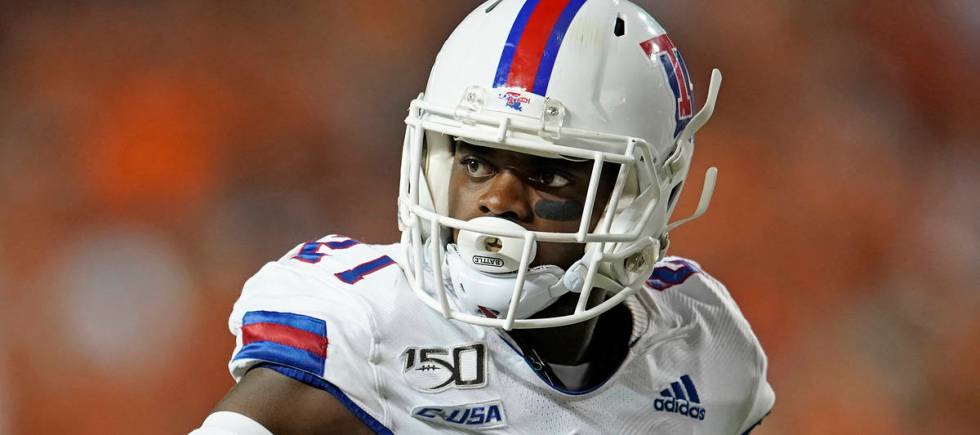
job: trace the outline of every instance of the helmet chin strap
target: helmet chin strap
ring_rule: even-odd
[[[522,285],[515,315],[516,319],[525,319],[546,308],[568,293],[581,293],[596,252],[591,250],[565,270],[555,265],[546,265],[530,268],[524,273],[523,282],[518,282],[520,265],[526,242],[524,238],[492,235],[475,231],[459,230],[458,245],[450,244],[446,247],[445,275],[450,277],[454,294],[457,300],[468,313],[490,317],[494,317],[508,312],[513,298],[515,286]],[[500,233],[524,231],[523,227],[505,219],[490,217],[478,217],[468,222]],[[593,286],[614,292],[620,290],[623,286],[598,272],[593,279]],[[525,264],[530,263],[536,253],[536,246],[532,246]]]
[[[517,272],[491,273],[481,271],[465,262],[456,245],[448,244],[446,254],[445,273],[451,280],[456,301],[469,313],[489,317],[496,317],[507,312],[511,303],[513,290],[517,282]],[[516,319],[525,319],[550,306],[567,293],[581,293],[591,260],[586,256],[575,263],[566,271],[557,266],[551,265],[538,266],[530,269],[525,273],[523,285],[515,314]],[[615,292],[623,288],[618,283],[600,274],[596,274],[592,286]]]
[[[457,250],[457,246],[451,244],[447,246],[445,267],[452,283],[453,291],[457,301],[466,312],[491,318],[506,315],[510,306],[514,288],[517,283],[517,272],[491,273],[481,271],[467,263]],[[562,286],[555,287],[557,283],[561,282],[564,272],[560,267],[548,265],[532,268],[524,274],[523,290],[520,294],[515,316],[518,320],[527,318],[553,303],[566,292]],[[559,291],[552,292],[553,288]]]
[[[552,286],[551,291],[555,293],[559,292],[563,294],[568,292],[581,293],[587,276],[589,272],[589,266],[592,262],[594,256],[597,255],[597,251],[588,251],[585,256],[574,263],[564,273],[561,279]],[[593,279],[593,287],[615,292],[621,290],[623,286],[603,274],[597,272]]]

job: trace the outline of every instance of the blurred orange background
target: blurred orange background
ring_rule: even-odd
[[[395,241],[396,175],[408,101],[423,89],[435,53],[455,25],[478,2],[433,0],[419,1],[7,2],[0,12],[0,434],[184,433],[197,426],[232,384],[225,365],[235,343],[225,323],[244,279],[297,243],[333,232],[370,242]],[[818,2],[763,0],[722,2],[640,1],[667,28],[684,55],[702,99],[710,68],[719,67],[726,75],[714,120],[699,135],[694,174],[712,165],[720,167],[719,187],[709,215],[673,235],[672,253],[693,258],[728,285],[767,350],[778,404],[757,434],[968,434],[980,427],[980,143],[980,3],[967,0]],[[701,176],[694,176],[678,213],[694,209]]]

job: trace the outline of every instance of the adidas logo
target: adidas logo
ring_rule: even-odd
[[[706,410],[700,406],[701,401],[694,384],[690,377],[686,374],[681,376],[679,381],[672,382],[669,387],[660,391],[661,398],[654,399],[654,408],[658,411],[677,413],[699,420],[705,420]]]

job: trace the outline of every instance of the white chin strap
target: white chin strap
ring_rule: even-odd
[[[592,255],[587,255],[571,265],[567,272],[558,266],[546,265],[530,268],[523,275],[523,282],[518,282],[518,266],[522,261],[524,238],[501,237],[461,230],[458,237],[459,245],[447,244],[443,275],[448,276],[457,302],[466,313],[493,318],[507,316],[516,285],[522,286],[515,314],[515,319],[526,319],[551,305],[568,292],[581,293]],[[524,230],[518,224],[499,218],[481,217],[469,221],[495,229]],[[597,273],[593,281],[596,287],[614,291],[623,288],[612,280]],[[530,263],[535,255],[536,245],[527,251],[530,256],[524,264]]]
[[[497,273],[482,272],[464,261],[454,244],[447,245],[445,269],[453,284],[453,292],[464,311],[473,314],[492,318],[505,316],[509,308],[514,288],[517,282],[517,272]],[[526,274],[520,298],[515,315],[517,319],[525,319],[554,303],[559,297],[572,290],[564,285],[563,276],[568,275],[560,267],[549,265],[529,269]]]

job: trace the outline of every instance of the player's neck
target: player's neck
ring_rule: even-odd
[[[598,316],[586,321],[561,327],[517,330],[512,331],[511,335],[526,352],[532,351],[545,362],[566,365],[576,365],[588,362],[589,350],[592,343]],[[555,317],[572,313],[577,302],[577,297],[567,297],[561,299],[538,314],[544,317]],[[588,305],[592,306],[602,302],[604,295],[597,289],[592,294]]]
[[[520,330],[512,331],[511,335],[528,355],[545,362],[566,365],[576,365],[588,362],[589,349],[596,322],[596,318],[573,325],[561,327],[542,329]]]

